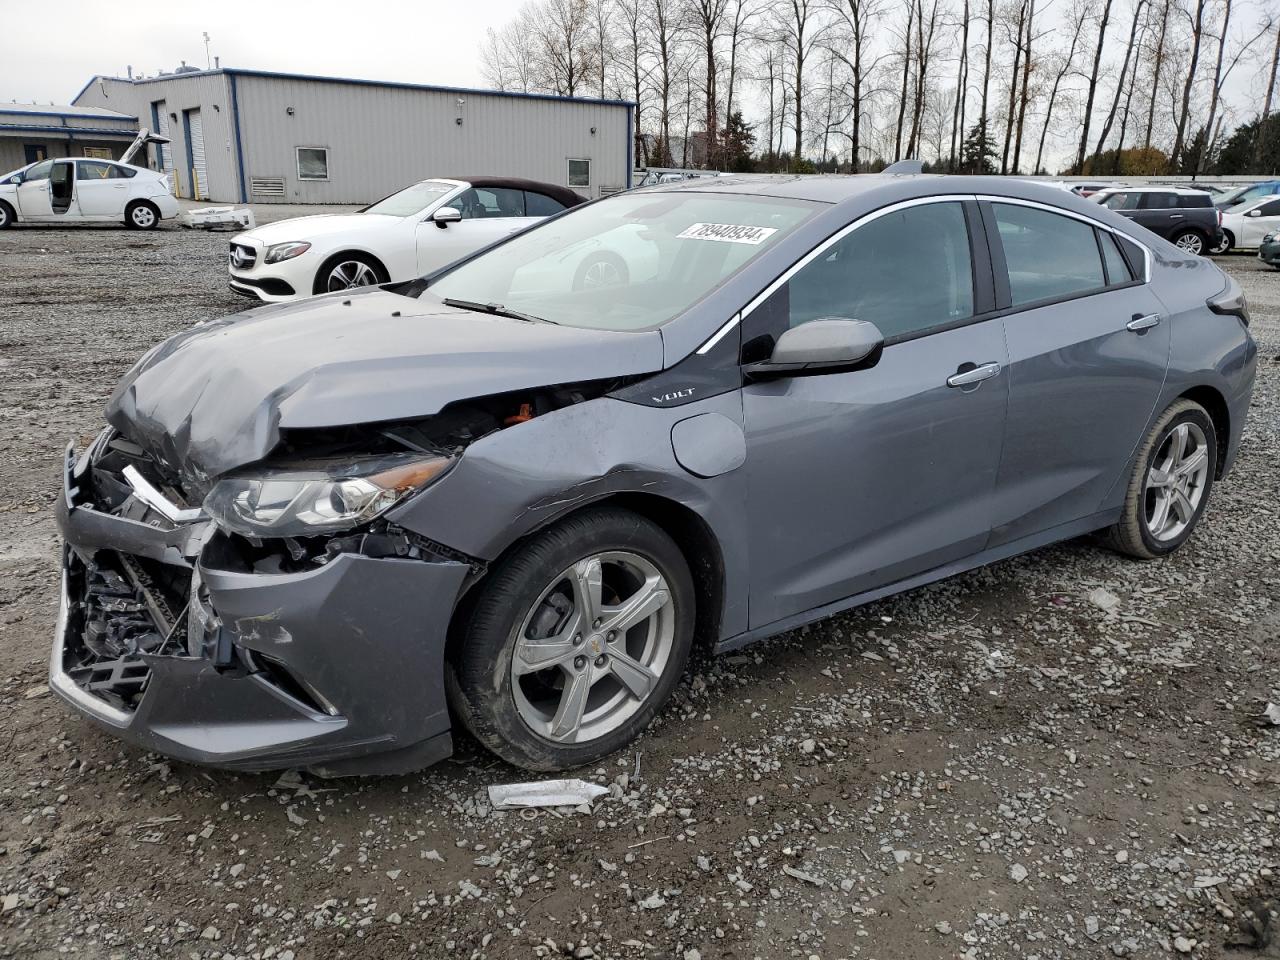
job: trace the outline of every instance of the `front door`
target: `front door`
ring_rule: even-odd
[[[1237,241],[1238,246],[1252,248],[1260,246],[1265,236],[1277,233],[1280,229],[1280,199],[1272,199],[1251,210],[1242,217],[1241,234]]]
[[[45,160],[26,170],[17,189],[17,200],[21,218],[28,220],[46,220],[53,218],[53,211],[50,190],[50,178],[54,165],[54,160]]]
[[[772,340],[788,327],[826,317],[875,322],[887,340],[881,357],[868,369],[750,384],[743,388],[743,411],[748,440],[747,472],[751,579],[750,627],[756,628],[880,587],[983,550],[989,535],[1007,403],[1006,351],[1001,319],[991,316],[991,276],[983,242],[976,269],[971,253],[981,235],[976,203],[950,200],[889,209],[824,248],[743,321],[743,360],[767,355]]]
[[[1083,221],[1033,205],[994,202],[987,207],[1001,305],[1010,307],[1004,326],[1009,349],[1009,411],[996,500],[997,512],[991,543],[993,547],[1095,515],[1124,473],[1151,417],[1166,375],[1171,329],[1163,306],[1147,286],[1141,248]]]
[[[445,204],[460,211],[462,221],[442,226],[429,218],[418,225],[416,243],[419,275],[429,273],[470,254],[534,223],[539,218],[526,216],[524,191],[505,187],[471,187]]]

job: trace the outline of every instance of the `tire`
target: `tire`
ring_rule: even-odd
[[[1170,241],[1182,251],[1196,255],[1203,255],[1207,247],[1207,239],[1201,231],[1192,229],[1186,229],[1176,233]]]
[[[456,634],[447,676],[452,706],[470,732],[488,749],[510,763],[532,771],[558,771],[596,762],[634,739],[665,704],[683,674],[691,648],[695,621],[695,593],[687,561],[673,540],[653,522],[625,510],[601,507],[578,514],[534,536],[495,568]],[[619,632],[608,631],[609,621],[642,595],[650,599]],[[598,584],[597,604],[591,604],[591,583]],[[582,628],[579,609],[592,608]]]
[[[605,252],[593,254],[586,258],[575,273],[572,289],[576,292],[604,287],[624,285],[629,282],[629,270],[624,261],[616,254]]]
[[[317,271],[313,284],[313,295],[380,284],[388,282],[389,277],[385,268],[375,257],[359,252],[343,252],[328,258]],[[335,285],[336,279],[335,274],[340,272],[349,279],[344,285]]]
[[[1203,407],[1193,401],[1182,399],[1173,403],[1158,419],[1141,445],[1128,486],[1121,518],[1108,532],[1109,544],[1116,550],[1141,559],[1152,559],[1170,554],[1189,538],[1201,518],[1209,500],[1218,460],[1217,438],[1212,420]],[[1152,483],[1168,476],[1172,483]],[[1179,455],[1179,436],[1182,444]]]
[[[15,210],[6,202],[0,200],[0,229],[7,229],[15,222],[16,218]]]
[[[1208,252],[1212,255],[1224,255],[1230,252],[1233,248],[1235,244],[1234,238],[1230,232],[1224,230],[1222,242],[1218,246],[1211,248]]]
[[[160,220],[160,211],[154,204],[148,201],[143,200],[130,203],[125,212],[125,225],[132,229],[145,230],[155,229]]]

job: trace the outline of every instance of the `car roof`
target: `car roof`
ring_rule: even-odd
[[[1098,192],[1113,193],[1127,192],[1136,193],[1148,193],[1152,192],[1171,193],[1182,195],[1209,195],[1209,191],[1197,188],[1185,187],[1174,185],[1144,185],[1140,186],[1121,186],[1109,188]]]
[[[540,193],[556,200],[566,207],[571,207],[584,203],[586,198],[567,188],[555,184],[518,178],[483,176],[458,176],[441,178],[469,184],[474,187],[499,187]]]

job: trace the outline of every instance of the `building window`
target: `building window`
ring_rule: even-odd
[[[83,153],[86,158],[105,159],[109,160],[113,158],[111,148],[87,146],[83,148]]]
[[[328,149],[319,147],[298,147],[296,151],[297,155],[297,172],[299,180],[320,181],[325,181],[329,180],[328,167]]]
[[[589,187],[591,183],[591,159],[569,159],[567,183],[568,187]]]

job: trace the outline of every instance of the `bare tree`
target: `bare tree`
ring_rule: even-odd
[[[970,14],[969,0],[963,0],[963,9],[961,17],[961,39],[957,70],[956,93],[953,108],[948,164],[948,170],[955,170],[957,158],[957,140],[964,137],[965,110],[967,98],[968,70],[968,57]]]
[[[1091,121],[1098,81],[1098,76],[1104,49],[1106,31],[1110,16],[1112,0],[1105,0],[1099,23],[1098,39],[1087,88],[1087,94],[1082,125],[1082,130],[1075,167],[1082,172],[1086,155]]]
[[[798,164],[803,156],[805,69],[815,45],[821,38],[821,24],[818,18],[819,0],[786,0],[776,6],[778,35],[786,50],[791,62],[791,90],[793,101],[793,124],[795,139],[793,165]]]
[[[1023,54],[1023,73],[1016,127],[1012,166],[1014,173],[1019,171],[1027,108],[1030,98],[1030,85],[1032,69],[1032,47],[1035,39],[1034,28],[1036,5],[1035,0],[1029,0],[1026,21],[1025,46]]]
[[[514,20],[499,29],[489,28],[481,48],[481,70],[486,83],[495,89],[505,91],[531,92],[537,85],[535,70],[536,52],[533,39],[527,30],[528,10],[521,12]]]
[[[1112,128],[1126,86],[1125,82],[1131,58],[1135,48],[1139,24],[1145,5],[1145,0],[1138,0],[1135,4],[1130,33],[1123,62],[1116,83],[1116,87],[1110,108],[1094,151],[1093,157],[1096,164]]]
[[[1276,37],[1264,99],[1264,104],[1259,118],[1254,155],[1255,168],[1260,167],[1262,161],[1263,147],[1264,140],[1262,135],[1265,122],[1270,114],[1276,85],[1277,70],[1280,65],[1280,20],[1276,20],[1275,25]]]
[[[989,118],[988,105],[988,98],[990,82],[992,50],[994,38],[995,0],[987,0],[987,11],[986,15],[987,29],[987,36],[984,57],[984,67],[980,114],[980,119],[985,122]]]
[[[927,14],[923,0],[916,0],[916,42],[914,50],[915,62],[915,77],[911,132],[908,139],[907,156],[916,156],[920,150],[920,128],[925,109],[928,69],[934,45],[939,11],[938,0],[932,0],[932,5]]]
[[[720,37],[722,26],[729,0],[689,0],[691,14],[702,48],[704,79],[705,131],[705,165],[710,168],[716,166],[716,140],[719,127],[717,109],[718,101],[717,82],[718,68],[716,54],[716,44]]]
[[[740,59],[739,55],[740,45],[745,45],[748,39],[750,29],[759,11],[758,0],[732,0],[732,14],[730,21],[728,36],[730,47],[728,72],[726,86],[726,118],[732,117],[734,110],[736,83]]]
[[[901,83],[898,98],[897,118],[895,128],[894,151],[894,161],[902,160],[902,138],[907,102],[908,83],[910,74],[914,18],[917,4],[912,2],[907,4],[907,20],[901,36],[903,47],[901,53],[902,62]]]
[[[1157,98],[1160,85],[1161,73],[1166,56],[1166,41],[1171,0],[1162,0],[1160,25],[1153,60],[1153,71],[1149,105],[1144,138],[1144,148],[1150,148],[1152,141],[1152,136]]]
[[[1197,159],[1196,172],[1202,173],[1207,157],[1219,137],[1220,130],[1213,125],[1221,99],[1222,90],[1234,69],[1257,41],[1263,37],[1270,29],[1270,20],[1264,21],[1258,32],[1243,42],[1224,70],[1223,65],[1224,52],[1231,13],[1232,0],[1225,0],[1224,14],[1211,95],[1209,118],[1207,126],[1213,132],[1213,136],[1207,143]]]
[[[612,19],[615,11],[615,0],[590,0],[590,13],[595,65],[599,86],[599,98],[606,99],[607,82],[610,77],[617,55],[615,36]]]
[[[583,87],[592,82],[598,70],[592,48],[591,11],[587,0],[542,0],[536,7],[526,6],[525,10],[532,12],[527,21],[535,40],[536,64],[542,75],[540,83],[555,93],[568,96],[580,95]]]
[[[1176,169],[1183,149],[1187,123],[1190,111],[1190,100],[1195,79],[1203,36],[1204,14],[1207,0],[1196,0],[1195,14],[1192,23],[1192,49],[1184,83],[1181,101],[1181,108],[1177,115],[1173,147],[1169,155],[1170,169]]]
[[[1059,63],[1051,89],[1046,109],[1044,125],[1041,132],[1033,173],[1041,170],[1046,138],[1052,122],[1054,110],[1063,81],[1074,68],[1075,57],[1085,22],[1084,16],[1073,16],[1075,25],[1068,50]]]
[[[643,133],[643,116],[646,99],[649,76],[645,52],[645,33],[646,27],[645,0],[617,0],[621,19],[622,43],[627,60],[629,71],[628,79],[630,96],[634,103],[634,155],[647,167],[649,162],[648,145]]]
[[[1027,0],[1023,0],[1017,9],[1016,30],[1009,31],[1014,47],[1014,58],[1010,80],[1008,105],[1006,114],[1005,137],[1002,153],[1000,171],[1002,175],[1008,173],[1008,163],[1013,133],[1017,95],[1019,86],[1019,68],[1022,61],[1023,49],[1023,33],[1027,12]]]
[[[649,27],[656,64],[654,72],[659,116],[659,138],[655,148],[657,166],[668,166],[672,165],[671,140],[672,99],[679,76],[679,45],[681,41],[679,25],[675,17],[674,0],[649,0],[648,15]]]
[[[862,150],[862,124],[867,110],[868,88],[871,73],[879,63],[881,59],[871,59],[870,48],[875,26],[882,14],[880,0],[838,0],[832,5],[842,29],[833,35],[827,47],[830,53],[847,67],[851,75],[849,90],[849,117],[851,121],[850,146],[852,158],[852,172],[857,172]]]

